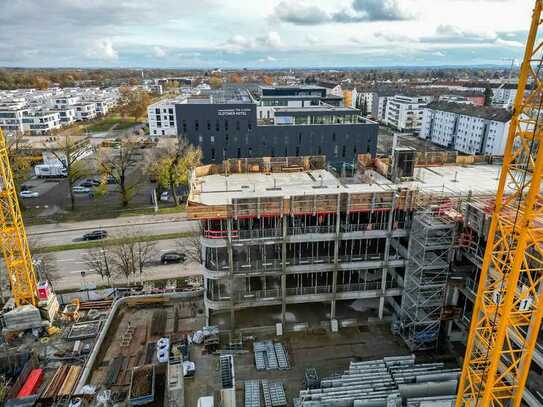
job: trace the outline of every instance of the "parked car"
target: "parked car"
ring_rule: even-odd
[[[106,181],[108,185],[109,184],[116,184],[117,182],[117,181],[114,176],[109,175],[111,176],[108,176]]]
[[[91,191],[90,188],[82,186],[74,186],[72,189],[74,193],[89,193]]]
[[[83,182],[79,184],[79,186],[87,188],[90,188],[96,186],[93,183],[85,181],[83,181]]]
[[[83,235],[83,240],[98,240],[102,239],[107,238],[108,234],[106,230],[94,230]]]
[[[91,178],[87,178],[89,179],[85,179],[81,185],[86,186],[88,185],[83,185],[83,183],[90,184],[89,186],[98,186],[102,183],[99,180]]]
[[[169,191],[165,191],[160,194],[160,201],[168,201],[169,199]]]
[[[39,197],[39,193],[35,191],[26,190],[22,190],[19,195],[20,195],[21,198],[35,198]]]
[[[161,262],[162,264],[175,263],[180,263],[185,261],[186,257],[186,255],[182,253],[176,252],[167,252],[161,255]]]

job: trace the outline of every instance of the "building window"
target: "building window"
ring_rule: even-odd
[[[199,121],[197,120],[195,120],[194,125],[195,131],[199,131]]]
[[[248,157],[252,157],[252,149],[251,146],[248,150]]]
[[[237,158],[241,158],[241,150],[239,147],[237,150]]]
[[[216,130],[217,132],[220,131],[220,125],[218,119],[216,122]]]
[[[207,120],[207,129],[208,131],[211,130],[211,124],[210,120]]]
[[[173,108],[169,108],[169,114],[172,115],[173,115]]]
[[[215,142],[215,137],[214,136],[210,136],[210,142],[213,143]]]
[[[198,135],[199,143],[203,143],[203,138],[201,135],[199,137]]]
[[[298,145],[296,148],[296,156],[299,156],[300,154],[300,148]]]
[[[211,160],[215,160],[215,149],[213,148],[211,148]]]
[[[337,157],[338,155],[338,145],[334,145],[334,156]]]
[[[224,128],[227,132],[228,130],[228,120],[225,120],[224,123]]]
[[[252,130],[252,123],[250,122],[248,122],[248,130]]]
[[[182,125],[183,132],[186,133],[187,129],[187,125],[186,120],[183,120]]]
[[[228,134],[225,134],[225,144],[228,144],[229,140],[229,138]]]
[[[345,158],[346,156],[346,147],[347,146],[343,145],[342,150],[342,157]]]
[[[156,108],[158,109],[155,109],[155,112],[157,115],[160,114],[160,109]],[[77,109],[80,110],[82,109],[78,107]]]
[[[336,140],[336,135],[334,132],[332,135],[332,141],[335,142]]]
[[[236,122],[236,130],[240,131],[238,130],[240,130],[240,123],[238,119]]]
[[[298,136],[298,144],[301,145],[302,141],[302,133],[299,133]]]

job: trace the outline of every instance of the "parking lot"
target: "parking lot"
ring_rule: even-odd
[[[153,204],[152,198],[153,190],[159,186],[150,182],[146,174],[142,174],[142,169],[136,168],[129,174],[127,183],[136,183],[137,186],[128,208],[122,208],[118,187],[114,184],[108,184],[106,192],[102,194],[97,193],[95,187],[86,186],[91,192],[85,192],[75,193],[75,212],[69,215],[79,221],[78,212],[81,216],[81,220],[117,216],[128,210],[151,208]],[[31,178],[23,183],[24,189],[39,193],[37,197],[22,198],[25,219],[31,222],[50,221],[57,222],[63,220],[71,209],[71,203],[68,182],[66,178],[37,178],[33,173]],[[87,179],[100,180],[100,174],[91,174],[76,183],[77,187]],[[173,201],[159,201],[160,206],[172,206]],[[89,167],[93,167],[93,157],[88,157]]]

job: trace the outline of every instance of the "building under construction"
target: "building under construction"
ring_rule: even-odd
[[[193,170],[187,215],[200,222],[207,322],[231,329],[281,324],[280,329],[289,330],[308,322],[296,311],[313,303],[310,311],[317,312],[325,303],[329,310],[319,316],[321,324],[326,322],[332,331],[373,318],[391,318],[393,326],[412,350],[435,349],[440,339],[465,340],[471,314],[500,168],[499,163],[491,164],[489,158],[449,156],[423,157],[411,148],[396,148],[390,157],[373,159],[367,155],[359,155],[356,168],[331,168],[322,156],[229,160],[220,165],[206,165]],[[543,353],[540,347],[533,360],[543,368]],[[348,312],[357,303],[358,313]]]

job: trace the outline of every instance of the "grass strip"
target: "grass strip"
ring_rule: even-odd
[[[90,241],[86,241],[79,243],[72,243],[59,245],[35,248],[32,253],[39,254],[57,252],[61,251],[78,250],[114,246],[124,243],[127,240],[123,238],[117,238],[113,239],[98,240]],[[177,232],[173,233],[153,235],[144,235],[136,241],[143,242],[166,240],[189,237],[194,235],[194,232]]]

